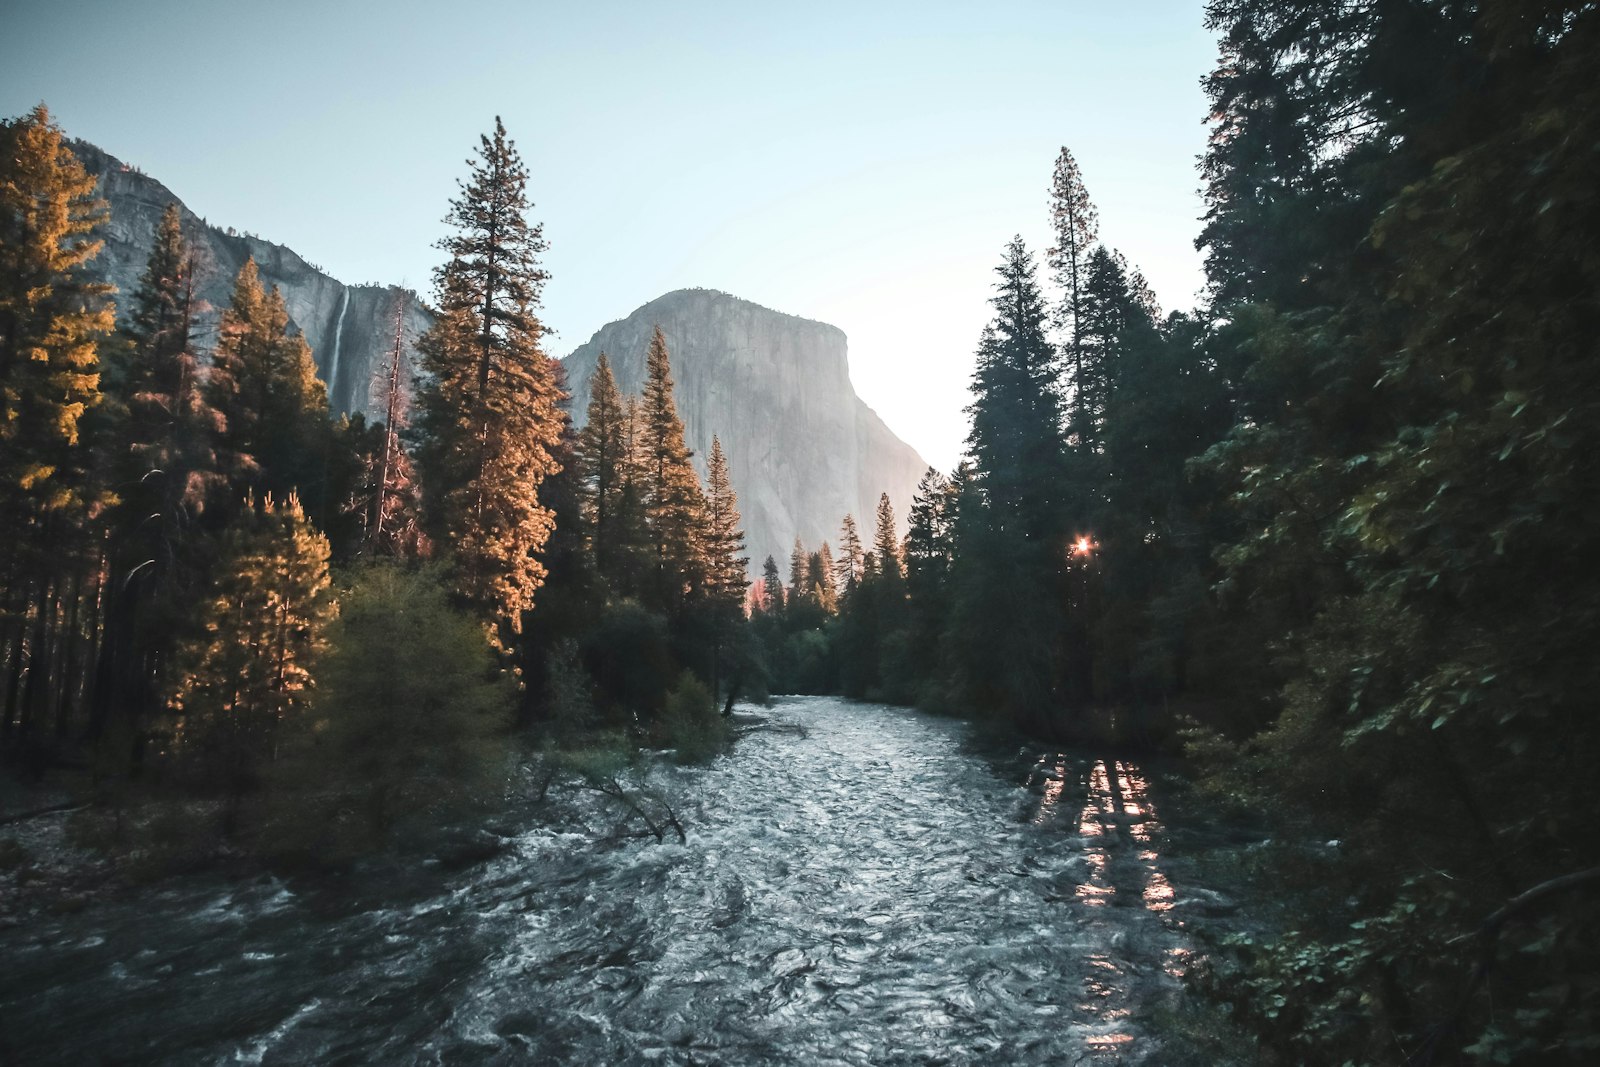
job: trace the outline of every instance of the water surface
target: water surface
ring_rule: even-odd
[[[899,1064],[1161,1062],[1149,1016],[1171,989],[1188,948],[1172,908],[1180,901],[1164,867],[1168,839],[1139,766],[1112,758],[974,746],[967,725],[893,708],[808,697],[775,704],[771,727],[752,730],[713,767],[659,772],[688,829],[688,843],[605,845],[591,828],[520,830],[506,855],[452,875],[421,871],[382,892],[261,879],[240,887],[196,880],[0,935],[0,1034],[18,1063]]]

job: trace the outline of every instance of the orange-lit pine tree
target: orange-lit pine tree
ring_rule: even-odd
[[[537,259],[547,248],[540,225],[528,222],[527,170],[497,117],[493,137],[485,136],[445,220],[456,232],[439,243],[450,259],[435,274],[437,320],[419,344],[426,381],[417,398],[422,442],[417,456],[423,478],[426,519],[436,545],[450,554],[455,591],[493,623],[498,645],[508,647],[546,574],[538,556],[553,527],[553,513],[539,501],[540,485],[561,467],[555,455],[563,429],[562,396],[553,362],[540,347],[545,330],[536,313],[546,276]]]

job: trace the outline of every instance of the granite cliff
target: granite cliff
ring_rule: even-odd
[[[869,539],[878,495],[888,491],[903,529],[912,494],[927,465],[855,395],[848,373],[845,335],[838,328],[771,310],[712,290],[681,290],[658,297],[621,321],[608,324],[566,358],[574,420],[581,426],[587,409],[589,380],[599,351],[606,351],[624,391],[636,393],[643,387],[645,349],[655,325],[661,325],[671,349],[678,407],[701,475],[714,433],[724,442],[745,526],[752,574],[771,553],[785,570],[795,535],[811,546],[836,539],[843,514],[853,513]],[[161,183],[84,141],[72,145],[110,205],[110,219],[100,232],[106,246],[90,267],[95,275],[119,288],[118,303],[125,308],[145,267],[159,221],[169,203],[179,203],[186,235],[197,254],[198,293],[209,307],[201,314],[198,340],[203,348],[214,342],[216,323],[246,256],[254,256],[264,282],[282,290],[294,328],[306,336],[335,410],[380,416],[397,311],[403,315],[403,375],[409,388],[415,364],[414,340],[432,323],[431,315],[414,293],[394,286],[343,284],[281,245],[200,219]]]
[[[100,194],[110,204],[110,220],[97,234],[106,242],[102,252],[90,265],[91,274],[118,287],[119,314],[127,308],[152,248],[157,227],[168,203],[179,203],[186,236],[197,255],[197,292],[210,309],[201,314],[198,340],[206,348],[214,341],[219,310],[227,306],[235,277],[249,255],[255,258],[264,284],[281,289],[294,327],[304,334],[312,349],[321,378],[328,384],[330,403],[336,412],[362,412],[380,417],[398,310],[403,316],[405,378],[409,384],[415,357],[412,343],[433,321],[414,293],[392,286],[344,284],[330,277],[286,247],[228,228],[219,228],[196,216],[164,185],[85,141],[73,142],[73,151],[99,182]]]
[[[733,485],[738,494],[753,574],[771,554],[787,579],[789,554],[797,534],[813,549],[823,540],[835,541],[844,514],[855,514],[865,539],[870,538],[879,494],[888,491],[903,531],[911,497],[928,465],[857,396],[849,378],[846,335],[837,327],[789,315],[714,290],[692,289],[669,292],[603,328],[566,358],[574,420],[582,425],[588,407],[590,377],[603,350],[624,393],[638,394],[644,385],[646,349],[654,327],[660,325],[671,352],[676,402],[701,474],[715,433],[728,455]]]

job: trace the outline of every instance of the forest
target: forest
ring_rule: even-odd
[[[1215,1029],[1191,1039],[1261,1063],[1584,1063],[1600,1052],[1600,868],[1584,839],[1598,812],[1586,775],[1600,757],[1596,498],[1600,500],[1600,256],[1600,9],[1574,0],[1211,1],[1206,14],[1221,54],[1207,81],[1209,148],[1200,163],[1207,290],[1198,309],[1163,313],[1138,268],[1116,250],[1071,150],[1040,180],[1053,242],[1035,251],[1015,237],[999,253],[990,323],[976,343],[965,460],[924,477],[902,529],[887,493],[873,516],[842,516],[838,538],[751,566],[720,441],[697,475],[675,406],[669,339],[655,332],[643,395],[623,396],[602,356],[579,430],[539,317],[547,245],[531,210],[528,170],[503,125],[484,136],[448,210],[415,396],[391,380],[385,421],[332,415],[309,348],[247,263],[214,340],[199,336],[192,260],[176,207],[168,213],[137,292],[116,295],[85,279],[107,211],[44,106],[0,126],[0,752],[16,779],[73,781],[80,837],[153,866],[152,878],[244,856],[274,868],[326,867],[409,843],[520,790],[568,780],[630,805],[654,840],[682,825],[621,772],[660,747],[704,763],[733,743],[736,703],[779,694],[835,694],[972,720],[986,734],[1182,759],[1209,806],[1256,821],[1282,840],[1330,840],[1337,849],[1265,851],[1239,878],[1284,900],[1265,929],[1214,938],[1184,983]],[[0,863],[26,861],[0,826]]]

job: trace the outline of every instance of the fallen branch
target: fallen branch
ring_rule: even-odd
[[[613,774],[602,777],[584,778],[587,787],[618,802],[642,821],[658,843],[663,842],[665,831],[671,828],[676,834],[681,844],[687,842],[686,833],[672,808],[665,801],[655,798],[665,815],[652,818],[650,814]]]

